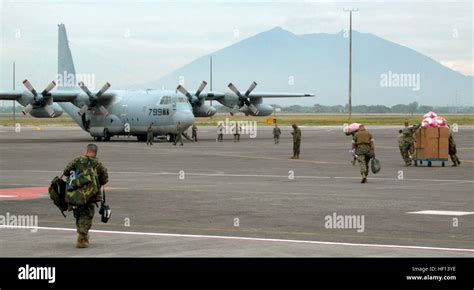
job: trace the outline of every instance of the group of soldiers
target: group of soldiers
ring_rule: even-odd
[[[354,157],[353,165],[356,160],[360,164],[361,183],[366,183],[369,172],[369,163],[371,159],[375,158],[375,148],[374,139],[371,133],[366,129],[364,125],[360,125],[358,129],[350,133],[345,133],[352,136],[352,150]],[[79,248],[85,248],[89,246],[89,229],[91,228],[93,217],[95,212],[94,208],[97,202],[101,201],[101,197],[100,192],[97,192],[96,197],[91,199],[86,205],[70,207],[69,210],[72,210],[76,219],[76,224],[78,236],[76,246]],[[77,158],[70,162],[62,173],[67,176],[81,168],[84,164],[88,164],[93,167],[97,173],[100,186],[104,186],[108,181],[108,175],[107,170],[97,158],[98,147],[94,144],[89,144],[84,155]],[[406,166],[411,166],[412,162],[415,158],[415,144],[414,133],[421,125],[410,126],[406,121],[404,129],[399,130],[398,144]],[[291,133],[293,137],[293,155],[290,159],[299,159],[300,155],[301,136],[301,129],[295,124],[293,124]],[[457,166],[461,163],[456,154],[457,153],[456,146],[451,132],[449,138],[449,154],[453,162],[453,166]],[[275,124],[273,131],[274,144],[279,144],[279,138],[282,133],[280,128]],[[174,145],[178,142],[183,145],[182,136],[183,132],[178,122]],[[153,122],[148,129],[147,144],[153,145]],[[239,142],[241,129],[238,124],[234,131],[234,142]],[[217,142],[222,142],[224,131],[223,125],[219,125]],[[192,140],[197,143],[197,128],[194,124],[192,127]]]
[[[416,158],[415,141],[414,135],[417,129],[421,127],[421,124],[410,126],[408,122],[405,122],[404,129],[399,130],[398,142],[400,153],[405,163],[405,166],[412,166],[413,162]],[[449,142],[448,149],[448,153],[453,163],[453,167],[458,167],[461,163],[457,155],[457,151],[456,144],[453,137],[452,133],[450,130],[449,135],[448,143]]]
[[[182,145],[183,147],[183,141],[182,137],[186,134],[184,133],[180,122],[178,122],[176,128],[176,133],[174,137],[173,145],[175,145],[179,142],[181,147]],[[154,123],[151,123],[147,129],[147,146],[149,145],[153,145],[154,135],[154,128],[153,130]],[[191,127],[192,132],[192,136],[191,139],[193,142],[197,142],[197,129],[196,125],[193,124],[192,129]]]

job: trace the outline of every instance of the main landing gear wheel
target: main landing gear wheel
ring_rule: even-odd
[[[136,136],[138,141],[140,142],[144,142],[147,141],[147,136],[145,135],[138,135]]]

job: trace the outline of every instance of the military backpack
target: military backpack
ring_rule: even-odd
[[[86,204],[94,198],[100,193],[100,187],[99,178],[96,169],[97,163],[91,159],[86,157],[81,157],[76,160],[75,168],[76,170],[71,172],[66,182],[66,200],[69,204],[73,205],[78,206]]]
[[[51,183],[48,190],[49,195],[53,202],[59,209],[64,217],[66,217],[64,213],[68,208],[68,205],[66,201],[66,182],[62,179],[62,175],[61,177],[56,176],[51,182]]]

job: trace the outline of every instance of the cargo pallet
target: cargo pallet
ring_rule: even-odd
[[[417,166],[418,166],[418,161],[421,166],[424,163],[422,162],[427,162],[428,167],[430,167],[432,166],[432,162],[437,161],[443,162],[442,163],[442,167],[445,167],[445,162],[449,161],[448,160],[447,158],[416,158],[414,161],[414,165]]]

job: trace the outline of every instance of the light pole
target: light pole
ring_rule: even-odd
[[[343,9],[344,12],[349,12],[350,14],[349,37],[349,89],[348,93],[349,97],[348,102],[348,117],[350,120],[352,113],[352,12],[356,12],[359,10],[357,9]]]
[[[16,122],[16,100],[13,100],[13,126],[15,126]],[[15,90],[15,61],[13,61],[13,79],[12,77],[13,83],[13,90]]]

